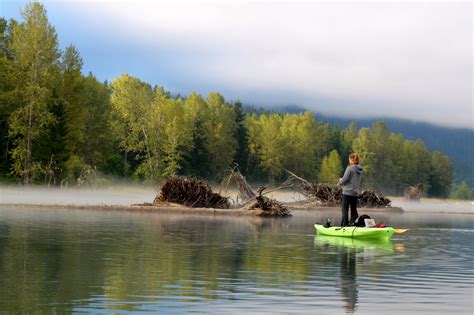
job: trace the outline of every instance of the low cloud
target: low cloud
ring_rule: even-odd
[[[89,69],[109,80],[122,71],[127,71],[147,81],[183,93],[195,90],[202,93],[213,90],[220,91],[229,99],[239,99],[259,106],[297,104],[314,111],[345,116],[386,116],[418,120],[449,126],[473,128],[472,84],[472,4],[468,2],[397,2],[326,2],[274,3],[266,1],[249,2],[231,1],[227,3],[198,3],[185,1],[171,2],[138,0],[134,1],[47,1],[46,6],[81,24],[71,29],[68,41],[76,43],[76,38],[81,37],[79,48]],[[55,25],[60,32],[61,25]]]

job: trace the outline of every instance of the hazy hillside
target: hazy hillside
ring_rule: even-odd
[[[358,128],[371,126],[376,121],[383,120],[392,132],[402,134],[408,139],[412,140],[421,139],[430,150],[438,150],[449,157],[453,161],[456,171],[456,182],[467,180],[472,187],[474,183],[474,130],[458,128],[460,129],[442,127],[426,123],[398,119],[384,118],[358,119],[349,119],[323,115],[316,113],[316,119],[339,125],[343,129],[353,121],[355,122]],[[303,108],[296,106],[286,106],[277,110],[290,113],[297,113],[305,111]]]

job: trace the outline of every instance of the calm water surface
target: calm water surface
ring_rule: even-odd
[[[94,211],[21,209],[0,208],[0,313],[64,312],[121,313],[159,312],[164,313],[229,313],[340,314],[348,313],[371,314],[451,314],[473,314],[474,265],[474,215],[409,214],[373,215],[377,221],[398,227],[411,228],[407,233],[394,235],[391,242],[354,241],[347,239],[315,237],[313,224],[329,216],[339,220],[339,213],[296,211],[290,219],[270,219]]]

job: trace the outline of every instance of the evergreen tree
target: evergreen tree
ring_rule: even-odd
[[[12,30],[17,23],[13,20],[9,22],[2,18],[0,18],[0,177],[8,177],[10,174],[10,166],[11,162],[10,151],[12,145],[8,134],[9,126],[8,121],[11,114],[15,109],[19,107],[18,99],[15,94],[18,90],[15,89],[18,78],[18,70],[15,65],[12,53],[10,48],[11,42],[11,36]]]
[[[202,178],[206,178],[210,177],[210,167],[207,148],[207,134],[204,126],[208,111],[208,107],[206,101],[197,93],[193,92],[185,101],[184,105],[186,111],[186,115],[188,115],[192,130],[192,142],[190,151],[183,162],[183,173],[185,174],[194,175]]]
[[[237,146],[236,153],[234,158],[235,162],[239,165],[240,169],[243,174],[246,174],[248,170],[247,166],[249,157],[248,148],[248,138],[247,131],[245,125],[245,115],[243,111],[241,101],[236,101],[233,105],[234,110],[235,114],[235,118],[236,128],[235,137],[237,141]]]
[[[87,123],[93,124],[96,121],[86,121],[87,116],[86,107],[84,103],[84,80],[81,72],[83,63],[78,51],[75,47],[71,45],[64,52],[61,64],[61,83],[59,89],[59,94],[61,101],[57,106],[56,118],[58,118],[60,125],[64,126],[64,131],[59,133],[63,136],[64,148],[60,152],[55,152],[59,162],[64,164],[65,176],[71,179],[77,179],[86,164],[82,156],[82,150],[87,140],[85,130]],[[59,143],[62,139],[58,139],[55,143]]]
[[[112,107],[110,99],[110,88],[104,83],[99,82],[93,75],[89,74],[84,80],[84,92],[83,99],[85,107],[85,120],[86,122],[84,130],[86,141],[83,142],[80,152],[84,161],[87,165],[96,166],[100,168],[104,167],[108,158],[112,153],[113,148],[118,146],[118,141],[112,133],[111,125],[112,113]]]
[[[439,151],[436,151],[431,154],[431,164],[428,195],[435,197],[447,198],[449,196],[450,188],[452,182],[454,178],[454,170],[451,162],[448,157],[442,155]]]

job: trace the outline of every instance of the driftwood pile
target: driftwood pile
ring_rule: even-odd
[[[274,199],[271,199],[262,195],[264,188],[258,190],[259,194],[256,198],[256,202],[253,203],[248,209],[254,210],[258,210],[257,215],[265,217],[282,217],[291,216],[290,211],[280,202]]]
[[[181,204],[186,206],[199,208],[200,207],[209,208],[230,209],[230,204],[229,199],[216,193],[213,193],[207,182],[191,177],[170,177],[163,186],[159,195],[155,198],[154,203],[161,202],[171,202]]]
[[[261,187],[257,190],[258,194],[257,196],[251,187],[240,172],[237,164],[236,164],[229,175],[225,180],[226,188],[231,184],[237,184],[239,190],[237,198],[237,207],[245,207],[250,210],[256,210],[258,216],[269,217],[282,217],[291,216],[290,212],[282,203],[264,196],[263,193],[266,187]],[[270,190],[265,193],[271,192]]]
[[[381,196],[377,195],[374,191],[368,190],[366,190],[362,192],[362,193],[359,197],[358,201],[360,206],[363,207],[379,208],[382,207],[390,207],[391,203],[391,199]]]
[[[342,188],[335,186],[332,187],[328,185],[319,183],[317,184],[312,184],[311,190],[306,189],[311,195],[313,197],[317,200],[324,206],[335,206],[339,205],[342,199]]]
[[[290,188],[300,193],[306,197],[313,200],[316,199],[320,204],[322,206],[332,207],[340,205],[342,200],[342,188],[338,186],[331,186],[319,183],[312,183],[303,178],[300,177],[289,171],[287,171],[290,175],[286,181],[282,185]],[[389,207],[391,203],[390,199],[378,195],[373,191],[365,189],[359,197],[359,207]]]
[[[422,191],[422,184],[420,183],[415,186],[411,186],[405,190],[404,195],[404,199],[406,200],[415,201],[419,201],[421,197]]]

